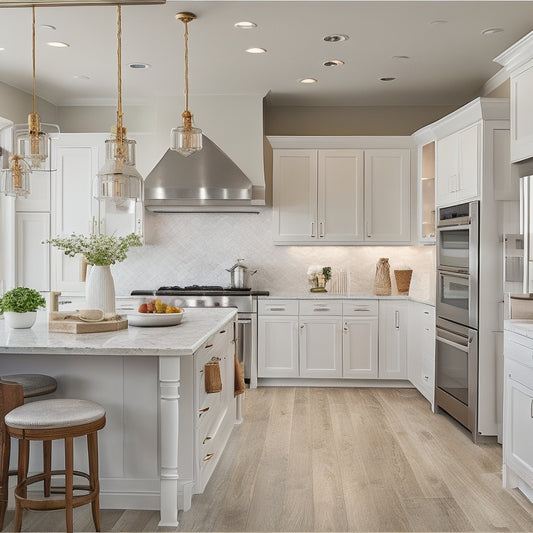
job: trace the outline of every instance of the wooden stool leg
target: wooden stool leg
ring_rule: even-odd
[[[23,439],[19,439],[18,476],[18,482],[19,484],[26,480],[27,478],[29,463],[29,448],[30,444],[29,441]],[[14,528],[15,532],[21,532],[23,508],[19,500],[16,498],[15,521]],[[25,498],[27,497],[27,490],[25,486],[21,492],[21,496]]]
[[[98,463],[98,442],[97,433],[95,432],[87,435],[88,454],[89,466],[90,485],[91,489],[96,491],[96,495],[91,505],[92,507],[92,513],[94,525],[97,532],[100,532],[99,496],[99,486]]]
[[[43,441],[43,473],[47,475],[44,481],[44,497],[50,497],[51,491],[51,461],[52,445],[52,441]]]
[[[8,501],[8,487],[9,473],[10,451],[10,437],[7,435],[4,427],[0,434],[0,531],[2,530]]]
[[[66,525],[67,533],[73,533],[73,437],[65,437],[65,499]]]

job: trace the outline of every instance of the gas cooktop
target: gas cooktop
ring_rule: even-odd
[[[221,286],[207,285],[192,285],[181,287],[183,286],[174,285],[176,286],[162,286],[155,290],[133,290],[130,295],[177,295],[181,294],[194,295],[201,295],[215,293],[248,293],[252,290],[249,288],[226,288]]]

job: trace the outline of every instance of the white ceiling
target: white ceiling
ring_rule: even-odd
[[[533,29],[533,2],[529,1],[366,1],[294,1],[191,1],[168,1],[164,5],[123,6],[122,13],[123,103],[148,103],[161,96],[183,97],[183,24],[175,20],[176,11],[193,11],[199,18],[190,24],[190,94],[268,94],[273,105],[460,105],[477,95],[482,85],[501,68],[492,59]],[[116,7],[111,6],[36,7],[37,38],[37,95],[57,105],[116,103],[117,85],[116,32]],[[31,93],[31,8],[5,8],[0,10],[0,62],[0,81]],[[333,33],[348,34],[349,40],[339,43],[325,43],[322,37]],[[251,19],[258,27],[250,30],[235,30],[234,22]],[[131,70],[126,64],[144,61],[152,66],[149,70]],[[325,67],[321,64],[328,59],[342,59],[346,64],[341,67]],[[252,46],[265,47],[268,53],[260,55],[247,54],[244,50]],[[70,48],[53,48],[44,44],[51,40],[69,42]],[[297,81],[304,77],[316,77],[319,83],[304,86]],[[499,26],[506,31],[482,36],[482,30]],[[385,76],[398,77],[392,82],[378,81]],[[54,25],[56,30],[41,28],[43,24]],[[435,20],[446,20],[447,24],[430,24]],[[397,55],[410,56],[404,60],[392,59]],[[74,78],[80,75],[91,79]]]

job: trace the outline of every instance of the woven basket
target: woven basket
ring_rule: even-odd
[[[412,275],[412,270],[394,270],[394,274],[395,276],[398,294],[408,294]]]
[[[220,367],[219,362],[219,358],[213,357],[208,363],[204,365],[204,369],[205,389],[206,393],[216,393],[222,391],[222,385]]]

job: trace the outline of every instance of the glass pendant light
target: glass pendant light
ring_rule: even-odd
[[[178,152],[184,156],[188,156],[197,151],[202,150],[202,133],[201,129],[197,128],[192,125],[192,115],[188,108],[188,23],[196,19],[196,15],[188,12],[180,12],[175,15],[176,19],[182,21],[185,26],[184,38],[185,44],[185,110],[182,114],[183,121],[183,125],[171,130],[171,137],[170,148]]]
[[[111,199],[116,205],[123,205],[127,200],[143,201],[144,186],[142,177],[135,167],[135,151],[136,141],[126,138],[126,129],[123,125],[121,72],[121,6],[117,5],[118,15],[117,30],[118,86],[117,124],[111,130],[113,136],[105,141],[105,152],[106,160],[103,167],[99,172],[94,182],[93,196],[98,199]]]
[[[11,156],[9,169],[4,169],[1,171],[0,182],[0,191],[7,196],[22,197],[26,198],[30,193],[30,180],[31,168],[21,155],[16,154]]]
[[[48,157],[49,136],[46,132],[41,131],[39,115],[36,112],[36,104],[35,83],[36,77],[35,73],[36,69],[35,50],[35,6],[32,5],[32,49],[33,105],[33,111],[28,116],[28,130],[17,136],[17,142],[18,154],[24,158],[33,169],[37,169],[41,168],[41,164],[46,161]]]

